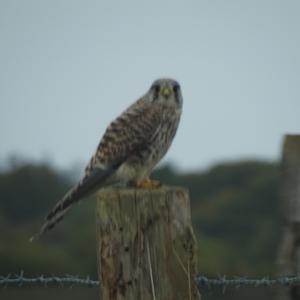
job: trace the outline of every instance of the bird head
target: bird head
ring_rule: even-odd
[[[181,108],[182,104],[182,96],[180,86],[178,82],[172,79],[162,78],[164,79],[158,79],[153,82],[149,91],[150,96],[150,100],[154,103],[161,104],[165,106],[172,106],[176,107]]]

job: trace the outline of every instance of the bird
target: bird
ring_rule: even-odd
[[[38,238],[43,234],[51,229],[64,218],[65,215],[75,203],[92,194],[104,187],[115,184],[123,184],[134,187],[148,189],[157,188],[162,184],[158,181],[150,179],[150,175],[153,169],[166,153],[170,146],[176,133],[182,112],[183,99],[180,85],[176,80],[168,78],[161,78],[154,81],[147,92],[118,116],[107,128],[94,154],[85,168],[85,173],[81,180],[62,197],[48,214],[38,233],[31,237],[30,242]]]

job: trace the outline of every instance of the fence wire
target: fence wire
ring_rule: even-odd
[[[300,276],[285,276],[274,278],[263,277],[265,278],[254,279],[242,277],[230,278],[223,277],[215,278],[210,278],[203,276],[199,276],[195,278],[196,283],[199,288],[204,287],[210,288],[217,287],[224,289],[228,288],[253,287],[262,287],[285,286],[289,286],[300,285]],[[18,287],[31,286],[58,286],[62,287],[67,286],[76,287],[74,286],[89,287],[95,287],[100,285],[99,281],[90,279],[89,277],[81,278],[77,276],[67,275],[61,277],[55,276],[46,276],[42,275],[35,277],[25,277],[23,271],[20,274],[0,276],[0,287],[5,287],[14,286]]]

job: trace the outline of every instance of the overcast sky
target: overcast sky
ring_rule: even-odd
[[[264,158],[272,160],[279,158],[283,133],[300,133],[300,1],[253,0],[177,1],[150,0],[119,1],[29,0],[0,0],[0,161],[4,162],[10,154],[16,153],[32,159],[49,159],[62,169],[76,162],[86,163],[94,151],[109,122],[147,90],[154,79],[165,76],[172,77],[180,81],[184,98],[183,116],[176,138],[164,161],[169,161],[184,169],[205,168],[219,161],[253,158]]]

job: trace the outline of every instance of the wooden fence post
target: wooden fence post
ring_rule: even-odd
[[[98,194],[96,219],[97,233],[97,249],[99,276],[102,292],[102,300],[197,300],[201,298],[194,280],[196,273],[196,244],[191,222],[189,197],[187,191],[180,187],[164,187],[149,190],[128,188],[110,188],[104,189]]]
[[[285,138],[282,152],[281,173],[281,208],[283,223],[283,233],[278,259],[279,273],[282,275],[291,275],[300,274],[300,135],[286,135]],[[286,289],[282,289],[278,295],[280,300],[289,299],[295,300],[300,298],[300,286],[293,286]]]

